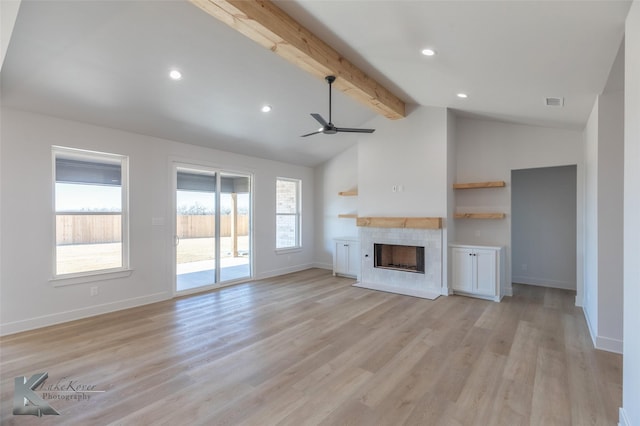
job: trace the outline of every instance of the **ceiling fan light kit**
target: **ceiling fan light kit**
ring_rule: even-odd
[[[329,85],[329,119],[328,123],[319,113],[311,113],[311,116],[323,126],[316,131],[300,136],[305,137],[317,134],[335,134],[340,132],[359,133],[373,133],[376,129],[350,128],[340,128],[335,126],[332,122],[332,85],[336,78],[334,75],[325,76],[325,79]]]

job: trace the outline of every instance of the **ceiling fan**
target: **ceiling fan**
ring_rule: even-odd
[[[300,137],[305,137],[321,133],[326,134],[335,134],[339,132],[364,133],[373,133],[376,129],[340,128],[335,126],[332,122],[331,107],[331,103],[332,83],[335,81],[336,77],[332,75],[324,77],[329,85],[329,119],[328,123],[320,114],[315,113],[311,113],[311,116],[323,126],[321,128],[314,132],[303,135]]]

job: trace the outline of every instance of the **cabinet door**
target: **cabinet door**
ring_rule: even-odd
[[[476,271],[477,275],[476,280],[476,287],[473,292],[481,295],[492,296],[497,296],[497,278],[496,274],[497,256],[495,250],[483,249],[475,249],[475,253]]]
[[[344,274],[348,273],[349,267],[349,245],[347,241],[336,241],[335,246],[335,258],[334,273]]]
[[[468,292],[473,292],[473,278],[474,273],[473,268],[473,258],[471,249],[458,248],[454,247],[452,250],[452,281],[453,281],[452,285],[453,289]]]
[[[347,261],[348,267],[348,274],[357,277],[360,271],[360,243],[352,241],[348,243],[348,257]]]

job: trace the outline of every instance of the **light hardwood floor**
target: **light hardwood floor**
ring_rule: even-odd
[[[351,287],[353,280],[331,276],[328,271],[313,269],[276,278],[264,280],[1,338],[1,423],[5,425],[101,425],[106,424],[139,425],[447,425],[615,425],[621,400],[621,356],[593,349],[582,312],[573,305],[575,294],[566,291],[516,285],[514,296],[499,303],[458,296],[442,297],[433,301]],[[71,380],[103,390],[84,401],[49,401],[61,416],[12,416],[13,379],[45,371],[49,373],[48,385]]]

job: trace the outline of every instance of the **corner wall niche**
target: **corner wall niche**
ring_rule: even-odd
[[[355,197],[358,195],[358,191],[357,187],[345,191],[341,191],[337,194],[342,197]],[[357,213],[353,212],[355,213],[344,213],[338,214],[338,218],[357,218]]]
[[[506,186],[505,181],[486,181],[484,182],[479,182],[457,183],[453,184],[453,190],[459,190],[483,189],[490,188],[502,188]],[[454,219],[503,219],[506,215],[502,212],[456,212],[454,215]]]

